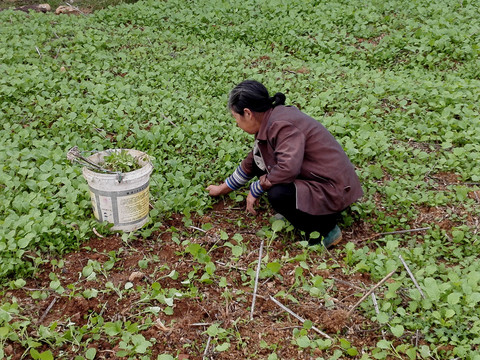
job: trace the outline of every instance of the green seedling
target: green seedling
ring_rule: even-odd
[[[160,224],[174,212],[185,218],[182,226],[193,225],[194,214],[207,214],[218,200],[231,212],[207,223],[227,222],[243,230],[252,228],[252,218],[243,214],[247,188],[219,200],[207,196],[205,187],[230,175],[250,150],[253,138],[234,126],[224,104],[235,79],[253,78],[264,82],[269,90],[286,92],[288,101],[324,124],[342,146],[356,168],[366,195],[343,214],[342,229],[346,241],[330,252],[322,252],[289,243],[289,225],[277,223],[262,229],[269,249],[261,267],[273,286],[281,286],[280,276],[289,265],[293,282],[282,288],[283,296],[294,304],[318,301],[330,308],[336,306],[330,299],[337,289],[328,274],[371,283],[398,265],[398,254],[405,258],[426,297],[422,297],[406,272],[399,273],[394,284],[385,285],[378,294],[379,316],[368,299],[357,311],[367,320],[380,323],[387,336],[384,343],[381,332],[367,329],[376,345],[362,349],[364,358],[478,359],[479,320],[478,239],[480,157],[478,61],[480,37],[477,1],[374,2],[356,1],[305,2],[300,0],[261,2],[250,0],[231,3],[171,0],[128,4],[74,17],[8,10],[0,12],[2,39],[0,43],[0,222],[0,277],[2,304],[0,315],[0,358],[8,357],[4,349],[16,341],[25,351],[22,357],[100,357],[107,354],[71,345],[63,334],[69,329],[62,318],[55,327],[41,330],[27,308],[15,307],[22,297],[11,296],[52,272],[43,288],[28,290],[34,303],[45,303],[52,294],[60,299],[79,296],[103,302],[104,285],[118,268],[120,254],[111,254],[106,262],[85,262],[77,283],[67,284],[62,272],[69,264],[61,260],[65,254],[82,247],[94,234],[93,227],[109,234],[108,227],[93,220],[88,187],[78,167],[67,166],[65,151],[75,145],[85,149],[133,148],[155,155],[151,185],[152,201],[151,222],[135,234],[121,235],[128,251],[140,251],[136,243],[149,242],[164,227]],[[234,270],[235,280],[215,266],[221,244],[207,248],[198,238],[188,244],[180,225],[172,230],[172,246],[193,265],[184,273],[177,269],[178,279],[165,278],[170,284],[178,280],[179,293],[201,302],[220,281],[234,295],[240,288],[235,284],[251,284],[255,271]],[[318,345],[324,359],[346,358],[350,348],[360,348],[351,340],[348,350],[335,345],[329,348],[307,333],[296,347],[307,351]],[[254,250],[250,239],[234,240],[221,234],[226,256],[241,262]],[[122,338],[125,358],[152,357],[153,341],[146,337],[135,342]],[[147,289],[142,297],[172,314],[173,289]],[[246,349],[239,357],[274,357],[273,349]],[[105,324],[90,323],[84,339],[105,333]],[[199,344],[189,346],[194,358],[203,356]],[[125,289],[124,284],[118,290],[125,300],[136,288]],[[262,198],[258,209],[269,214],[271,209]],[[397,233],[391,232],[429,227],[428,231]],[[153,265],[142,261],[137,264],[143,271]],[[112,343],[119,345],[121,333],[114,333]],[[237,351],[232,335],[228,352]],[[184,348],[177,353],[164,352],[176,358]]]

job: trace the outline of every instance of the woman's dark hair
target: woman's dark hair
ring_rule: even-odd
[[[236,86],[229,94],[228,108],[241,115],[245,114],[243,109],[247,108],[254,112],[264,112],[276,106],[285,104],[286,96],[282,93],[277,93],[271,98],[265,86],[259,82],[254,80],[245,80]]]

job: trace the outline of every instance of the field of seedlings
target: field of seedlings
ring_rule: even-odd
[[[73,16],[8,10],[0,11],[0,212],[0,359],[152,359],[157,360],[228,359],[436,359],[480,360],[480,32],[479,1],[331,0],[214,1],[146,0]],[[238,165],[252,146],[254,138],[237,127],[226,106],[229,90],[245,79],[261,80],[271,92],[284,92],[288,102],[323,123],[346,150],[363,184],[365,196],[342,215],[343,242],[331,249],[310,246],[288,222],[277,220],[265,197],[260,200],[257,217],[245,213],[246,188],[221,198],[210,198],[205,187],[222,182]],[[82,167],[67,160],[66,153],[76,145],[85,156],[107,149],[137,149],[150,155],[154,168],[150,184],[150,221],[137,232],[116,232],[94,219],[88,185],[82,175]]]

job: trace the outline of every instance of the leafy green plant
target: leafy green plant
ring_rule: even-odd
[[[109,155],[105,156],[101,165],[104,168],[110,171],[115,172],[122,172],[124,173],[133,171],[141,168],[142,167],[138,158],[135,157],[128,152],[128,150],[120,149],[121,150],[111,151]]]
[[[207,335],[213,339],[215,346],[215,351],[220,352],[227,351],[230,347],[230,337],[231,335],[229,331],[223,328],[217,323],[216,323],[209,326],[205,332]]]
[[[8,11],[0,12],[2,41],[0,45],[0,164],[0,281],[5,288],[20,290],[51,255],[60,255],[80,247],[101,226],[92,217],[88,186],[81,176],[81,170],[65,164],[65,150],[75,145],[87,149],[135,148],[154,156],[152,222],[137,234],[122,237],[126,246],[153,235],[172,211],[185,215],[184,226],[193,225],[191,212],[206,213],[214,201],[205,194],[205,185],[228,177],[249,150],[253,139],[235,127],[225,106],[226,96],[235,83],[248,77],[264,82],[270,90],[286,92],[287,101],[319,120],[335,136],[357,168],[366,195],[345,214],[343,227],[351,243],[328,252],[294,247],[299,252],[281,259],[269,250],[261,275],[278,282],[286,266],[295,266],[293,283],[281,295],[297,304],[306,295],[333,307],[329,292],[334,283],[322,273],[340,268],[347,277],[358,273],[375,280],[397,265],[400,253],[408,262],[426,295],[425,300],[412,284],[408,274],[402,271],[396,284],[389,284],[379,301],[380,311],[377,316],[368,300],[361,307],[363,314],[385,326],[388,338],[373,349],[364,349],[376,358],[413,357],[412,336],[419,330],[425,343],[415,349],[417,358],[477,358],[478,318],[478,192],[480,179],[479,68],[478,1],[433,1],[421,3],[393,0],[367,2],[241,1],[214,4],[204,0],[195,2],[173,1],[149,1],[107,9],[88,16],[73,17]],[[248,257],[251,245],[239,235],[220,234],[219,245],[209,248],[204,244],[186,240],[183,234],[172,228],[172,240],[193,263],[186,276],[157,269],[158,279],[144,289],[140,303],[172,315],[176,301],[182,297],[202,297],[202,287],[225,285],[225,298],[231,299],[236,293],[212,259],[221,245],[234,260]],[[29,292],[34,301],[45,301],[51,293],[61,297],[93,299],[112,293],[123,300],[135,289],[133,282],[119,286],[107,277],[119,263],[119,254],[108,254],[108,260],[85,262],[77,284],[65,284],[60,271],[64,264],[51,262],[47,287]],[[42,328],[42,338],[25,335],[34,325],[9,298],[2,304],[0,341],[19,341],[31,357],[49,357],[55,348],[39,350],[38,340],[68,342],[94,329],[72,328],[66,340],[59,326]],[[269,249],[282,237],[286,251],[293,251],[284,235],[289,225],[278,222],[262,229]],[[131,357],[149,356],[149,339],[136,338],[136,343],[125,338],[122,351]],[[295,338],[301,349],[325,346],[306,332]],[[324,348],[332,358],[341,358],[349,350],[345,347]],[[238,275],[238,282],[250,284],[255,275],[251,269]],[[243,208],[246,192],[239,192],[229,197]],[[136,261],[142,271],[153,264],[150,256]],[[162,287],[160,280],[178,281],[180,289]],[[112,330],[118,341],[119,333],[100,321],[91,327]],[[245,229],[250,225],[238,219],[229,220]],[[429,226],[428,231],[395,232]],[[103,278],[110,280],[109,288],[97,283]],[[129,171],[131,159],[124,159],[127,166],[118,171]],[[81,356],[92,357],[83,346]],[[98,281],[86,288],[80,284]]]

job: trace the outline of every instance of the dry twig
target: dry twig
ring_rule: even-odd
[[[56,291],[54,289],[46,288],[34,288],[24,287],[21,289],[28,291],[48,291],[52,292]]]
[[[166,116],[163,114],[162,113],[162,117],[166,120],[172,125],[175,127],[177,127],[177,125],[171,120]]]
[[[415,347],[419,348],[418,347],[420,338],[420,334],[419,330],[416,331],[415,340]]]
[[[386,276],[378,283],[371,288],[355,305],[351,308],[347,314],[347,318],[349,318],[352,314],[355,309],[377,288],[387,281],[390,277],[394,275],[396,271],[396,269],[395,269]]]
[[[250,316],[250,320],[253,320],[253,316],[257,292],[259,275],[261,266],[261,264],[263,253],[264,240],[262,239],[260,246],[259,253],[258,262],[256,272],[255,282],[251,308]]]
[[[213,324],[211,323],[191,323],[193,324],[189,324],[189,326],[195,326],[193,327],[202,326],[209,326]]]
[[[298,320],[303,324],[305,321],[305,320],[290,309],[281,303],[273,297],[270,294],[270,299],[276,304],[280,307]],[[328,339],[332,339],[329,335],[323,332],[314,326],[312,326],[311,329],[315,331],[321,335]]]
[[[365,289],[358,286],[350,282],[340,279],[338,279],[334,277],[330,278],[332,279],[336,282],[341,283],[348,286],[356,289],[362,291],[366,290]]]
[[[39,320],[40,325],[48,314],[55,303],[57,299],[55,296],[43,314]]]
[[[480,203],[480,199],[477,193],[477,191],[475,191],[473,192],[476,199],[476,201]]]
[[[194,226],[189,226],[189,228],[193,228],[192,229],[200,231],[206,233],[207,231],[198,227]]]
[[[292,326],[275,329],[280,331],[284,330],[295,329],[301,328],[303,327],[298,325],[296,326]]]
[[[166,332],[170,332],[172,329],[165,326],[165,325],[159,318],[157,319],[156,320],[154,324],[155,326],[156,327],[162,331]]]
[[[424,231],[431,229],[431,227],[426,227],[422,228],[410,229],[396,231],[380,233],[378,235],[380,236],[394,234],[400,234],[413,232]]]
[[[215,261],[215,263],[221,266],[237,270],[243,271],[247,271],[247,269],[245,268],[235,266],[224,263],[220,261]]]
[[[97,231],[95,227],[93,227],[92,230],[96,236],[98,236],[100,238],[104,238],[104,236],[103,236]]]
[[[84,16],[86,16],[86,14],[81,10],[77,7],[70,4],[71,3],[65,2],[65,4],[69,6],[73,9],[79,12],[80,13]]]
[[[376,297],[374,292],[373,291],[371,295],[375,310],[375,311],[378,316],[379,312],[379,309]],[[382,328],[382,336],[385,341],[385,332]]]
[[[211,340],[211,336],[208,337],[210,338],[208,338],[204,353],[203,354],[203,358],[204,360],[208,360],[207,353],[208,355],[208,351],[210,344]]]
[[[424,299],[426,298],[423,292],[415,278],[413,274],[404,260],[400,254],[399,257],[399,258],[407,271],[412,280],[419,291],[421,295]]]

